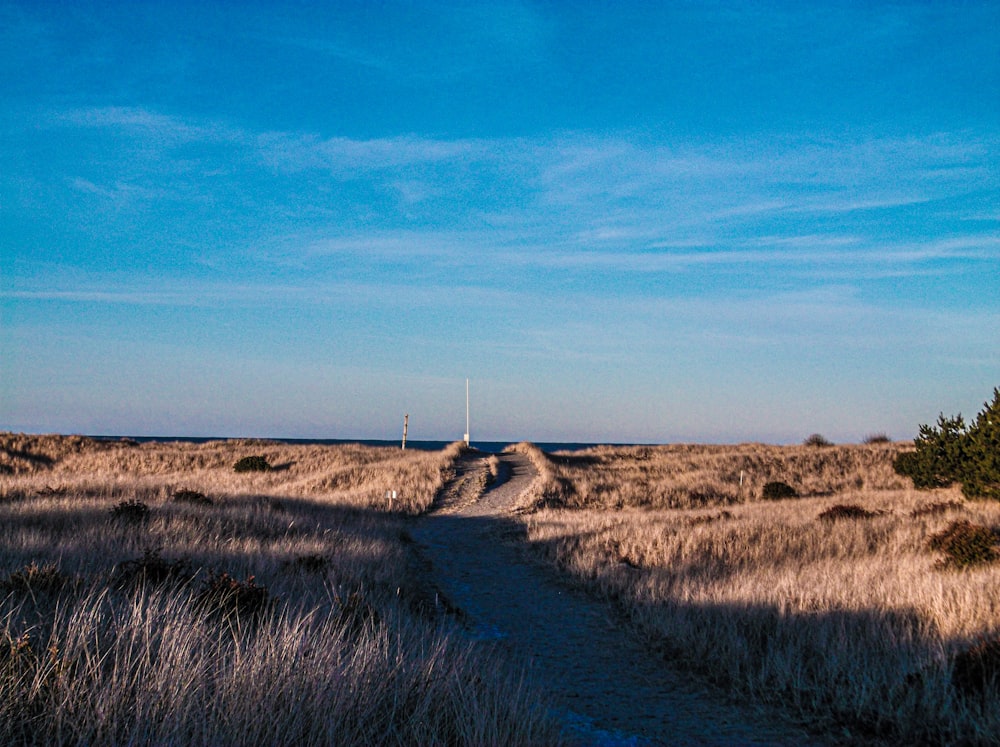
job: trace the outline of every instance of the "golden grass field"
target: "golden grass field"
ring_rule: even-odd
[[[314,745],[345,744],[490,744],[551,742],[559,737],[535,693],[486,646],[466,639],[441,611],[407,530],[409,517],[426,509],[450,473],[459,445],[438,453],[358,446],[291,446],[259,441],[230,441],[201,444],[136,444],[72,437],[0,435],[0,744]],[[247,455],[263,455],[275,470],[235,474],[233,463]],[[391,508],[386,491],[397,491]]]
[[[600,447],[581,452],[546,454],[527,444],[516,447],[530,455],[541,473],[520,514],[530,543],[579,584],[614,601],[665,656],[701,672],[739,696],[778,703],[827,732],[849,741],[873,739],[897,743],[1000,744],[1000,707],[997,684],[960,692],[952,685],[957,656],[981,642],[1000,638],[1000,563],[958,569],[945,566],[929,539],[959,520],[994,529],[1000,526],[1000,503],[963,501],[959,488],[917,492],[892,470],[892,458],[911,443],[823,447],[724,446]],[[761,500],[765,482],[782,479],[798,491],[800,498]],[[869,516],[824,520],[820,515],[839,504],[867,509]]]
[[[287,445],[264,441],[135,444],[73,437],[0,434],[0,743],[23,744],[547,744],[559,741],[558,728],[527,682],[495,652],[462,636],[444,611],[407,529],[444,487],[462,450],[458,443],[440,452],[364,447]],[[992,542],[1000,525],[1000,503],[965,501],[957,488],[918,492],[892,470],[892,459],[911,443],[879,443],[825,447],[764,445],[603,447],[549,455],[526,443],[514,447],[530,457],[540,473],[516,513],[531,547],[576,584],[612,601],[656,653],[721,685],[734,698],[778,704],[823,734],[848,743],[1000,744],[998,682],[956,687],[956,675],[976,643],[1000,640],[1000,561],[960,568],[947,565],[931,539],[960,520],[984,528]],[[233,463],[247,455],[264,456],[272,471],[236,474]],[[779,479],[797,490],[798,497],[766,501],[763,486]],[[495,456],[484,462],[484,484],[500,472]]]

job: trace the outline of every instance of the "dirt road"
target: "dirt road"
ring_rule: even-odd
[[[438,587],[467,617],[471,636],[495,640],[526,665],[532,677],[552,697],[569,743],[592,745],[789,745],[816,744],[816,739],[775,717],[726,702],[719,692],[704,686],[650,653],[634,635],[625,629],[610,606],[564,584],[556,572],[528,555],[522,532],[509,512],[537,474],[527,458],[519,454],[502,454],[501,483],[483,493],[486,464],[484,457],[473,454],[462,458],[455,479],[446,487],[433,511],[416,525],[414,535],[432,565]]]

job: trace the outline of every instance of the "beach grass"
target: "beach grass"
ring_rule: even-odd
[[[359,744],[534,744],[559,740],[541,697],[489,645],[469,640],[447,614],[408,533],[410,518],[426,508],[449,475],[460,445],[436,452],[357,446],[294,446],[262,441],[139,444],[70,437],[2,434],[0,442],[0,600],[0,742],[5,744],[304,745]],[[238,473],[233,466],[245,456],[263,456],[270,469]]]
[[[892,471],[892,459],[912,444],[878,442],[856,446],[780,447],[751,444],[736,446],[603,447],[548,455],[526,443],[516,447],[530,455],[541,473],[519,514],[531,545],[577,584],[612,600],[659,654],[678,666],[697,670],[739,698],[777,703],[821,730],[853,740],[874,739],[897,743],[995,744],[1000,734],[1000,657],[989,655],[1000,638],[1000,565],[979,546],[999,541],[1000,503],[963,501],[959,488],[917,491]],[[975,558],[987,560],[967,565],[950,562],[941,545],[953,534],[976,537]],[[797,497],[765,500],[763,485],[780,480],[794,487]],[[966,687],[962,671],[976,672]]]

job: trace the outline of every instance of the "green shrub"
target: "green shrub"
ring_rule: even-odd
[[[969,429],[967,436],[965,448],[966,463],[962,473],[962,493],[969,498],[988,498],[1000,501],[1000,389],[995,389],[993,402],[984,404],[984,408]]]
[[[234,471],[239,473],[246,472],[266,472],[272,469],[265,457],[258,455],[244,457],[237,461],[234,466]]]
[[[911,478],[916,489],[928,489],[946,487],[960,479],[966,456],[967,429],[961,414],[950,418],[940,414],[936,426],[921,424],[919,428],[919,434],[914,441],[916,451],[900,453],[894,461],[894,468],[898,474]]]
[[[832,446],[834,444],[819,433],[814,433],[807,437],[803,442],[805,446],[822,447]]]
[[[773,481],[765,484],[762,491],[762,498],[766,500],[777,500],[798,497],[798,493],[793,487],[782,481]]]
[[[920,425],[918,437],[914,440],[915,451],[901,453],[894,462],[896,472],[913,480],[914,488],[925,489],[946,487],[955,482],[961,482],[963,494],[969,498],[991,498],[1000,501],[1000,389],[995,388],[993,402],[986,403],[974,422],[968,427],[960,414],[950,418],[940,414],[936,426]]]
[[[947,529],[932,536],[928,545],[930,549],[943,552],[945,556],[944,565],[961,568],[992,562],[998,557],[994,546],[997,541],[996,533],[988,527],[964,521],[954,521]]]

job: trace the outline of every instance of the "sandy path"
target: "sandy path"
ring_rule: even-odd
[[[432,513],[415,524],[414,535],[433,567],[436,583],[453,604],[466,613],[473,636],[495,640],[527,664],[532,677],[551,695],[571,744],[604,745],[691,744],[702,745],[797,745],[815,743],[815,739],[775,718],[730,703],[646,651],[638,639],[623,629],[611,607],[563,584],[555,572],[527,555],[520,530],[508,513],[537,474],[528,459],[520,454],[502,455],[507,479],[480,497],[485,460],[477,456],[465,457]]]

